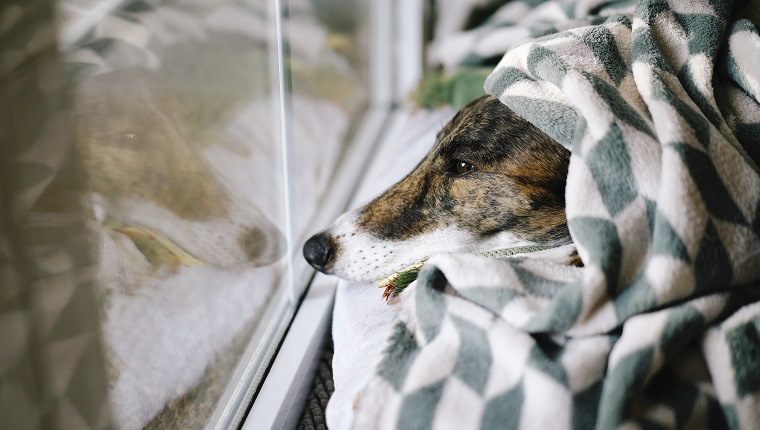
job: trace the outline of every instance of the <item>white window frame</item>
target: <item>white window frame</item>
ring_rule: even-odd
[[[373,0],[370,4],[371,47],[370,96],[370,107],[338,172],[329,194],[335,197],[314,224],[314,232],[329,225],[335,217],[346,209],[367,166],[368,156],[383,138],[383,131],[395,120],[397,103],[405,101],[421,79],[423,60],[423,44],[424,0]],[[242,423],[242,430],[275,429],[287,429],[296,427],[303,411],[327,330],[329,330],[334,296],[338,282],[337,278],[316,273],[306,295],[294,317],[265,379],[254,399],[249,412]],[[209,429],[229,428],[235,425],[235,420],[210,424]]]

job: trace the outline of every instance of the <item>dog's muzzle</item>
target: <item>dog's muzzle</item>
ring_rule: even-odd
[[[324,273],[328,273],[327,270],[330,260],[334,253],[335,249],[334,243],[331,237],[327,234],[323,232],[312,236],[304,245],[303,250],[303,254],[308,263],[317,270]]]

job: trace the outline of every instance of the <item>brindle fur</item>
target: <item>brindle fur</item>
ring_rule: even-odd
[[[477,252],[523,244],[563,245],[571,243],[565,216],[565,186],[570,156],[569,151],[535,127],[515,114],[494,97],[484,96],[461,110],[441,131],[433,148],[409,175],[364,207],[343,215],[326,230],[310,238],[304,245],[304,256],[311,265],[322,272],[362,282],[379,279],[436,253]]]
[[[462,109],[438,134],[436,143],[428,154],[409,175],[361,210],[357,223],[357,227],[381,239],[400,241],[453,224],[483,238],[508,230],[520,239],[548,245],[557,245],[571,243],[565,216],[565,187],[570,155],[569,151],[530,123],[515,114],[497,99],[491,96],[484,96]],[[456,174],[456,163],[461,161],[470,163],[474,169],[464,174]]]

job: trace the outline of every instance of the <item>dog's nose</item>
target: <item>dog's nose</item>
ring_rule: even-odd
[[[304,244],[303,251],[304,257],[310,265],[321,272],[326,273],[326,267],[333,254],[334,248],[331,237],[324,233],[320,233],[313,236]]]

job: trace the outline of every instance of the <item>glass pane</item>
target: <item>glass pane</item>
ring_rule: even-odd
[[[73,96],[75,144],[87,184],[83,199],[89,216],[88,227],[96,239],[102,325],[113,420],[118,428],[199,428],[205,426],[236,383],[244,364],[267,349],[254,342],[278,339],[265,335],[271,324],[293,310],[295,293],[306,281],[294,267],[302,267],[300,252],[289,254],[313,228],[307,227],[327,198],[326,190],[345,149],[344,142],[366,103],[365,30],[360,3],[325,0],[285,2],[279,10],[275,1],[191,0],[58,0],[60,49],[64,53]]]
[[[291,0],[283,3],[286,18],[283,27],[287,45],[286,68],[290,84],[288,101],[289,151],[289,176],[293,186],[290,203],[293,217],[293,262],[296,280],[299,274],[313,272],[302,257],[302,244],[316,230],[323,227],[316,218],[330,197],[327,193],[352,131],[367,106],[369,96],[368,73],[368,1],[309,0]],[[293,295],[298,296],[306,285],[295,283]]]
[[[70,102],[56,45],[53,6],[49,0],[3,0],[0,8],[0,429],[106,429],[110,422],[96,290],[93,280],[93,258],[86,220],[79,200],[81,180],[72,142]]]
[[[298,225],[299,233],[308,234],[307,226],[324,198],[339,158],[343,150],[342,144],[352,122],[366,105],[368,82],[367,60],[364,56],[368,51],[365,18],[367,14],[367,2],[328,0],[318,0],[314,2],[296,0],[289,2],[287,29],[290,45],[289,67],[292,81],[292,103],[295,170],[298,177],[297,198],[300,216]]]

